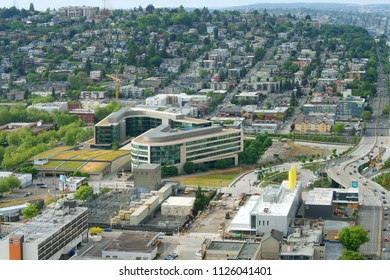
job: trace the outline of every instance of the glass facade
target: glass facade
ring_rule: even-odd
[[[111,126],[95,126],[95,143],[98,144],[104,144],[111,145],[115,140],[119,140],[120,138],[120,130],[119,125],[113,125]]]
[[[170,124],[171,128],[175,129],[186,130],[190,130],[194,128],[198,128],[207,127],[211,126],[211,122],[203,123],[195,123],[183,122],[175,120],[170,120]]]
[[[155,147],[151,147],[151,153],[150,151],[151,156],[150,163],[155,164],[168,164],[166,165],[179,164],[180,162],[180,150],[181,144],[177,145],[165,146]]]
[[[126,119],[126,137],[134,137],[138,136],[143,133],[162,124],[162,120],[157,118],[154,118],[146,116],[143,116],[139,117],[131,117]]]

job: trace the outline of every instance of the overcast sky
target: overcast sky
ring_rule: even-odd
[[[182,5],[185,7],[207,7],[211,8],[224,7],[228,7],[259,3],[291,3],[295,2],[318,3],[340,3],[371,4],[376,3],[389,4],[390,0],[345,0],[341,1],[337,0],[259,0],[226,0],[222,1],[208,0],[192,0],[188,1],[178,0],[109,0],[110,4],[113,9],[117,9],[121,8],[126,9],[140,6],[144,7],[151,3],[156,7],[178,7]],[[103,7],[103,0],[63,0],[59,1],[47,0],[0,0],[0,7],[12,7],[15,3],[18,8],[23,8],[28,9],[30,2],[34,3],[35,9],[40,10],[45,10],[50,7],[51,9],[71,5],[85,5]]]

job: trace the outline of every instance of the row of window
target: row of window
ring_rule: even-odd
[[[197,155],[207,153],[214,151],[221,150],[229,148],[231,148],[239,146],[239,143],[231,143],[229,144],[223,145],[213,146],[207,149],[204,149],[187,153],[187,157],[194,156],[192,155]]]
[[[239,142],[240,144],[241,138],[232,138],[225,140],[216,142],[212,142],[200,145],[193,146],[187,147],[187,149],[185,150],[190,151],[197,150],[206,148],[212,145],[214,146],[219,145],[221,145],[226,143]]]
[[[236,147],[234,148],[233,148],[226,150],[216,152],[203,155],[201,155],[193,157],[188,157],[187,159],[188,161],[192,161],[196,160],[210,157],[219,155],[232,153],[234,152],[238,152],[240,151],[240,147]]]
[[[198,140],[194,141],[187,142],[186,144],[187,146],[199,144],[204,143],[208,143],[213,141],[220,140],[233,137],[234,136],[241,136],[241,133],[239,132],[237,133],[232,133],[225,135],[218,136],[205,139]]]

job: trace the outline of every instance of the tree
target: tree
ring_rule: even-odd
[[[369,111],[363,111],[361,115],[361,116],[364,121],[367,121],[371,119],[372,115],[373,114]]]
[[[186,174],[190,174],[194,173],[195,169],[195,164],[193,162],[189,161],[185,162],[185,163],[183,167],[183,169]]]
[[[33,204],[29,204],[25,209],[21,211],[22,214],[24,218],[30,219],[38,215],[38,208]]]
[[[343,249],[342,254],[339,258],[339,260],[364,260],[364,256],[359,253],[355,251],[349,250],[344,250]]]
[[[83,185],[78,188],[74,194],[74,197],[75,199],[86,200],[88,197],[89,196],[93,194],[93,188],[91,186],[87,185]]]
[[[342,134],[344,131],[344,123],[337,122],[336,124],[335,122],[334,129],[334,133],[337,134]]]
[[[67,80],[69,83],[70,88],[73,90],[80,90],[82,86],[82,81],[80,77],[76,75],[69,75],[68,79]]]
[[[35,11],[34,4],[32,3],[30,3],[29,10],[30,12],[34,12]]]
[[[358,251],[360,246],[365,243],[369,241],[368,234],[361,226],[355,226],[353,227],[344,227],[339,234],[339,238],[340,242],[346,249],[347,250],[351,250],[356,252]]]
[[[11,190],[20,186],[20,182],[19,179],[13,176],[9,176],[0,180],[0,193],[8,192]]]
[[[200,187],[198,187],[198,188],[195,192],[195,196],[194,207],[196,211],[203,211],[209,201],[209,198],[204,195]]]

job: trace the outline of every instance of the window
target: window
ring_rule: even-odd
[[[141,257],[136,257],[136,260],[141,260]]]

